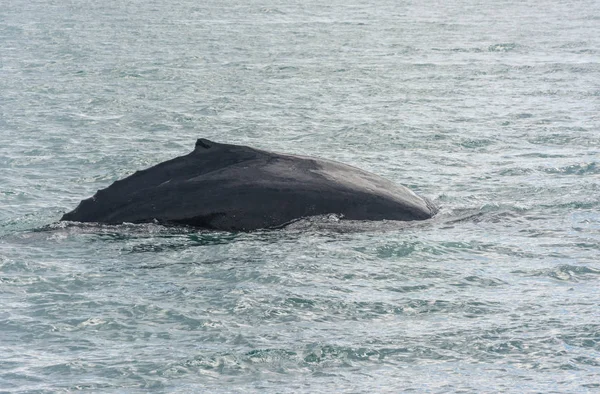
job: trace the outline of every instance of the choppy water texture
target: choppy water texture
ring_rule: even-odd
[[[378,1],[369,3],[348,1],[92,1],[4,0],[0,6],[0,391],[17,392],[321,392],[596,392],[600,387],[600,162],[600,3],[596,1]],[[435,219],[415,225],[343,223],[332,217],[304,220],[285,230],[234,234],[140,225],[107,226],[55,224],[62,214],[99,189],[137,170],[190,151],[198,137],[338,160],[378,173],[434,199],[443,209]]]

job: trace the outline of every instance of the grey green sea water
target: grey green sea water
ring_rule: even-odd
[[[241,393],[421,392],[434,393],[529,392],[533,393],[598,392],[600,385],[600,3],[594,0],[566,1],[309,1],[249,0],[106,1],[0,0],[0,393],[98,392]],[[433,199],[442,209],[435,219],[417,224],[343,222],[336,216],[306,219],[284,230],[226,233],[146,225],[99,226],[57,223],[61,215],[98,190],[133,172],[190,151],[198,137],[332,159],[373,171]]]

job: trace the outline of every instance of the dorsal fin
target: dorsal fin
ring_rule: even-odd
[[[201,148],[202,149],[210,149],[215,143],[207,139],[203,138],[199,138],[196,142],[195,145],[195,149]]]

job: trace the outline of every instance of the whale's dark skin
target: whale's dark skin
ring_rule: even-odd
[[[110,224],[156,222],[167,224],[179,224],[217,230],[240,231],[280,227],[299,218],[327,214],[339,214],[346,220],[391,220],[408,221],[429,219],[438,211],[431,202],[417,195],[407,188],[357,168],[329,160],[307,157],[274,153],[243,146],[216,143],[205,139],[199,139],[193,152],[162,163],[115,182],[107,188],[99,191],[92,197],[81,202],[77,208],[62,217],[62,221],[95,222]]]

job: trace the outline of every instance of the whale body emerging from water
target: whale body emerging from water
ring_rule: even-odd
[[[398,185],[376,175],[342,163],[317,158],[274,153],[245,146],[217,143],[204,139],[198,139],[193,152],[156,165],[115,182],[107,188],[100,190],[91,198],[81,201],[77,208],[61,217],[63,221],[96,222],[109,224],[154,222],[187,225],[203,228],[230,231],[249,231],[259,229],[282,227],[298,219],[317,215],[338,214],[345,220],[389,220],[408,221],[430,219],[438,210],[428,199],[419,196],[404,186]]]

